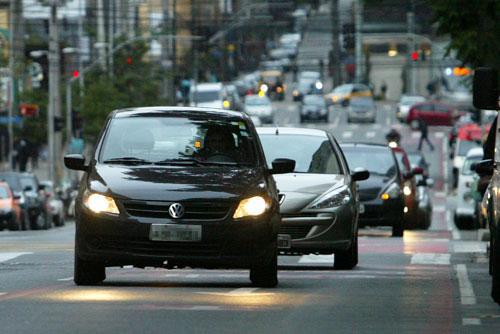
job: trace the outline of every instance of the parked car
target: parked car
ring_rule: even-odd
[[[395,154],[402,177],[402,181],[401,188],[403,192],[404,200],[405,204],[404,213],[405,228],[426,228],[418,218],[418,205],[417,182],[415,176],[423,174],[423,169],[417,166],[413,167],[411,166],[410,161],[406,152],[401,146],[391,148]]]
[[[476,202],[472,193],[473,191],[472,186],[474,183],[475,172],[470,167],[483,159],[483,150],[480,146],[469,150],[466,156],[462,167],[458,176],[457,199],[454,214],[454,222],[458,229],[469,229],[480,228],[477,224],[478,221],[476,207]]]
[[[271,101],[267,96],[253,95],[247,95],[244,100],[244,106],[243,108],[244,112],[250,116],[254,116],[259,118],[262,123],[273,123],[273,109]]]
[[[426,98],[422,96],[416,95],[402,95],[398,104],[396,108],[396,116],[399,121],[406,122],[409,112],[410,108],[414,105],[418,103],[425,102]]]
[[[349,102],[351,98],[360,97],[371,97],[373,96],[372,92],[369,87],[363,84],[345,84],[336,87],[329,93],[325,95],[325,102],[329,105],[339,104],[343,106],[348,106]]]
[[[359,199],[361,203],[360,209],[359,224],[360,227],[369,226],[392,226],[392,237],[402,237],[404,233],[404,209],[405,205],[402,186],[403,180],[394,152],[386,145],[355,143],[342,143],[341,147],[351,170],[356,170],[356,168],[364,168],[369,171],[370,177],[367,181],[359,183]]]
[[[22,229],[22,223],[21,208],[17,200],[19,198],[14,195],[9,186],[7,182],[0,181],[0,230],[7,228],[10,230],[15,231]]]
[[[459,172],[462,168],[467,154],[471,149],[476,148],[480,146],[478,142],[474,141],[457,139],[453,156],[452,179],[453,188],[456,188],[458,186],[458,182]]]
[[[316,95],[306,95],[303,99],[300,111],[300,122],[302,123],[307,120],[321,120],[328,123],[328,109],[326,105],[322,96]]]
[[[52,223],[56,226],[61,227],[59,226],[64,226],[65,222],[65,218],[66,214],[65,213],[64,204],[61,198],[61,192],[54,189],[52,181],[43,181],[39,183],[43,187],[43,191],[47,199],[46,201],[47,205],[47,209],[46,209],[49,214],[48,216],[52,218]]]
[[[7,172],[0,172],[0,180],[7,182],[13,193],[16,198],[19,197],[18,202],[22,210],[21,214],[22,230],[33,229],[45,229],[49,228],[48,221],[46,218],[45,199],[39,188],[38,181],[34,175],[29,173]]]
[[[351,100],[347,110],[347,123],[356,122],[368,122],[375,123],[376,121],[377,109],[375,104],[372,98],[363,98],[351,98]]]
[[[460,115],[458,111],[453,107],[449,105],[442,103],[434,101],[430,101],[428,102],[418,103],[412,106],[409,111],[407,119],[407,123],[414,129],[418,128],[418,120],[420,119],[424,121],[427,125],[436,126],[452,126],[457,119]]]
[[[158,267],[249,268],[252,284],[270,288],[277,285],[277,240],[280,221],[278,192],[272,174],[293,172],[296,162],[288,159],[277,159],[268,167],[257,133],[249,117],[243,113],[215,109],[184,107],[149,107],[113,111],[106,121],[102,135],[98,139],[94,155],[87,161],[83,155],[68,155],[63,159],[67,168],[84,171],[76,201],[75,271],[74,280],[77,285],[93,285],[105,280],[105,267],[131,265],[142,268],[146,266]]]
[[[366,180],[370,174],[365,170],[350,170],[337,142],[330,134],[322,130],[293,128],[257,128],[267,160],[272,161],[279,156],[297,161],[293,173],[275,176],[280,195],[280,210],[282,217],[279,233],[291,240],[290,246],[281,249],[282,254],[335,254],[334,269],[351,269],[358,263],[358,215],[359,207],[356,181]]]
[[[190,88],[190,105],[193,106],[200,107],[215,108],[224,109],[224,92],[223,90],[224,86],[220,82],[216,83],[199,83]]]

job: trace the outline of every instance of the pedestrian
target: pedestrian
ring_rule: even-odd
[[[381,96],[382,100],[385,100],[386,99],[387,85],[385,81],[386,80],[382,81],[381,90]]]
[[[434,147],[428,137],[428,127],[425,121],[419,118],[417,121],[418,121],[418,130],[421,132],[421,136],[419,141],[418,150],[421,151],[423,142],[424,141],[428,144],[432,152],[434,149]]]

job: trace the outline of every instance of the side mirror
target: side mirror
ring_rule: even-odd
[[[291,173],[294,171],[296,162],[294,160],[282,158],[278,158],[278,159],[273,160],[271,173],[274,174],[282,174]]]
[[[14,193],[13,195],[13,199],[16,200],[17,200],[21,199],[21,195],[18,193]]]
[[[474,170],[477,174],[482,175],[491,175],[493,174],[494,166],[494,161],[491,159],[486,159],[479,162],[472,164],[471,169],[474,168]]]
[[[423,168],[416,166],[412,168],[412,174],[415,175],[422,175],[424,172]]]
[[[498,99],[498,71],[492,68],[483,67],[475,70],[473,82],[473,103],[474,107],[478,109],[495,110],[499,110]]]
[[[64,163],[67,169],[76,170],[86,171],[88,167],[89,166],[85,164],[85,158],[83,155],[79,154],[69,154],[64,157]]]
[[[38,186],[38,190],[41,191],[45,190],[45,186],[41,184]]]
[[[430,178],[428,178],[427,177],[426,182],[427,187],[432,188],[434,187],[434,179]]]
[[[370,175],[369,171],[365,170],[367,169],[360,168],[356,168],[354,172],[351,173],[352,180],[355,181],[362,181],[368,179]]]

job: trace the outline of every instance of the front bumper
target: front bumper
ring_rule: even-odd
[[[313,120],[317,120],[324,119],[328,114],[327,112],[323,113],[322,113],[318,111],[302,111],[301,114],[300,114],[303,119]]]
[[[384,201],[378,198],[370,201],[363,201],[364,211],[359,218],[359,226],[393,226],[401,221],[404,215],[404,204],[402,199],[391,199]]]
[[[364,113],[348,112],[348,118],[350,121],[363,122],[374,122],[376,117],[374,113]]]
[[[189,266],[193,267],[214,268],[224,267],[231,268],[248,268],[258,261],[266,247],[275,242],[278,230],[279,215],[270,213],[265,218],[236,221],[229,219],[218,221],[208,221],[182,222],[177,224],[202,225],[202,240],[197,242],[172,241],[151,241],[149,237],[151,223],[178,223],[168,219],[100,216],[92,214],[85,209],[79,208],[76,219],[76,241],[75,250],[78,256],[86,260],[101,262],[108,266],[115,266],[132,265],[140,267],[150,266],[157,267]]]

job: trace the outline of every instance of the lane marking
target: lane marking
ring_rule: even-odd
[[[351,124],[351,129],[355,130],[359,129],[360,125],[358,124],[353,124],[352,126]]]
[[[342,135],[343,138],[352,138],[353,134],[353,132],[351,131],[345,131]]]
[[[8,294],[5,292],[0,292],[0,296]]]
[[[260,288],[238,288],[233,290],[232,290],[227,293],[228,295],[235,296],[247,295],[251,294]]]
[[[467,271],[467,268],[465,264],[455,264],[456,273],[458,280],[459,284],[459,288],[461,299],[461,305],[476,305],[476,299],[471,282],[470,282]]]
[[[374,138],[376,134],[376,132],[374,131],[370,131],[366,133],[366,137],[369,138]]]
[[[462,324],[463,326],[472,325],[481,325],[481,320],[478,318],[463,318],[462,320]]]
[[[73,276],[72,276],[70,277],[69,277],[57,279],[57,281],[69,281],[73,280]]]
[[[453,240],[459,240],[461,239],[461,235],[459,231],[457,229],[452,221],[452,214],[450,210],[449,209],[446,213],[446,220],[447,230],[450,231],[451,231]]]
[[[298,262],[299,263],[329,263],[333,264],[334,258],[333,254],[331,255],[318,255],[311,254],[307,255],[302,255]]]
[[[32,252],[8,252],[4,253],[0,253],[0,263],[3,262],[19,257],[19,256],[33,254]]]
[[[444,138],[445,135],[444,132],[438,132],[434,133],[435,138]]]
[[[389,126],[391,125],[391,121],[390,117],[387,117],[386,120],[386,125]]]
[[[447,196],[445,192],[435,192],[434,195],[434,197],[445,198]]]
[[[444,206],[434,206],[433,209],[433,211],[438,212],[442,212],[446,211],[446,207]]]
[[[486,253],[486,244],[485,242],[475,241],[462,241],[460,242],[455,242],[453,245],[453,249],[455,253]]]
[[[333,128],[335,128],[339,125],[340,119],[341,118],[340,114],[337,114],[332,125]]]
[[[445,194],[449,194],[449,182],[448,178],[449,174],[449,158],[447,140],[443,138],[442,143],[442,150],[444,153],[444,157],[440,157],[442,158],[444,171],[443,170],[444,182],[444,190]]]
[[[411,260],[411,264],[437,265],[450,265],[450,254],[440,253],[415,253],[414,255],[413,253]]]
[[[221,310],[220,306],[202,305],[196,305],[198,306],[193,306],[188,310],[197,311],[212,311]]]
[[[412,132],[411,135],[412,139],[416,139],[420,137],[421,133],[420,135],[420,132]]]
[[[373,125],[373,129],[376,129],[377,130],[381,128],[383,126],[379,123],[377,123]]]

